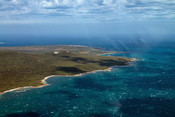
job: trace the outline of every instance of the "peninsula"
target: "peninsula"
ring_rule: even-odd
[[[84,73],[91,72],[95,70],[104,70],[112,66],[119,65],[126,65],[134,59],[119,57],[105,56],[101,56],[101,54],[108,53],[110,52],[97,48],[93,48],[85,46],[65,45],[51,45],[49,46],[36,46],[14,47],[0,47],[0,92],[4,92],[4,91],[20,87],[29,86],[36,86],[43,85],[43,79],[48,76],[53,75],[74,75]],[[117,52],[113,52],[111,53],[115,53]]]

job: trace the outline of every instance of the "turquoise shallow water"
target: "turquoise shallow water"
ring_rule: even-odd
[[[25,89],[18,91],[11,92],[4,94],[0,96],[0,116],[15,117],[174,117],[175,115],[175,46],[174,48],[175,42],[171,43],[148,44],[148,46],[140,47],[131,47],[127,53],[114,54],[111,56],[120,56],[133,57],[139,59],[133,63],[129,66],[119,66],[113,67],[112,71],[109,72],[105,71],[87,74],[82,76],[74,77],[56,77],[48,79],[47,82],[51,85],[41,88],[31,89],[27,90]]]

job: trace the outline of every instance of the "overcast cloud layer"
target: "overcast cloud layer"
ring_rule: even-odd
[[[20,23],[41,22],[50,22],[50,21],[58,23],[61,22],[112,22],[135,20],[139,21],[144,20],[161,19],[165,20],[166,19],[174,19],[175,17],[175,0],[0,0],[0,22],[3,23],[16,22]]]

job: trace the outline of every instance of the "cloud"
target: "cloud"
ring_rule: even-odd
[[[59,22],[67,22],[71,21],[84,22],[99,22],[103,21],[110,22],[115,22],[123,20],[137,20],[160,19],[174,19],[175,17],[175,1],[169,0],[114,0],[1,0],[0,3],[0,21],[3,22],[31,22],[29,21],[35,22],[39,21],[40,22],[50,21]]]

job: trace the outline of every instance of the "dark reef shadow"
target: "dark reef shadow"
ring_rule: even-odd
[[[175,76],[159,75],[161,76],[144,76],[137,78],[133,80],[128,80],[125,82],[128,86],[129,87],[133,87],[147,89],[152,88],[160,90],[164,90],[175,89]]]
[[[15,113],[6,115],[5,117],[39,117],[40,115],[38,113],[34,112],[28,112],[24,113]]]
[[[123,114],[123,117],[175,117],[175,101],[174,99],[160,98],[154,98],[147,97],[143,98],[138,98],[130,99],[120,100],[120,104],[121,104],[120,110]]]

